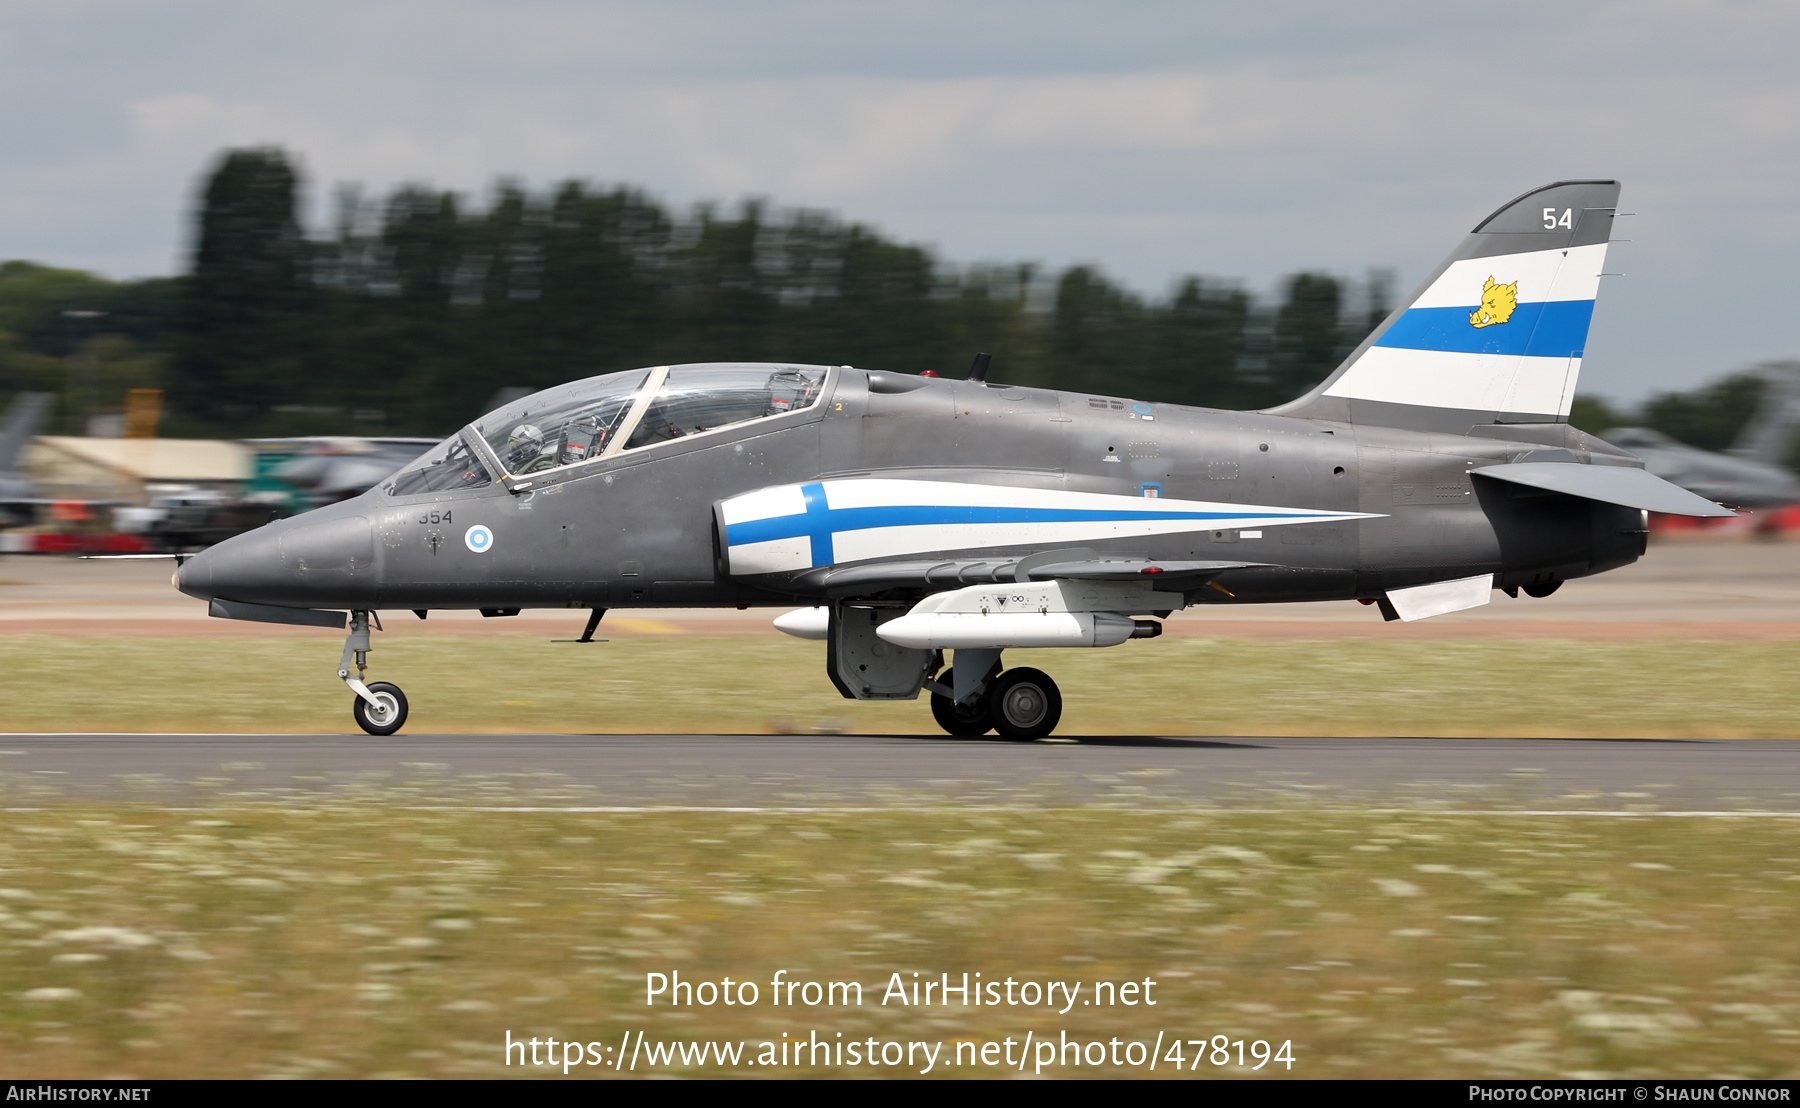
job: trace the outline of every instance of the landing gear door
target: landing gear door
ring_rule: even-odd
[[[904,607],[878,607],[841,602],[833,606],[828,641],[828,675],[845,698],[864,700],[915,700],[936,658],[936,651],[901,647],[881,639],[875,631],[882,624],[907,613]]]

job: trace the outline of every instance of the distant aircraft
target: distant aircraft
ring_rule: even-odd
[[[35,521],[37,507],[52,502],[38,496],[37,484],[19,470],[18,465],[24,448],[37,433],[53,401],[51,393],[23,392],[16,395],[8,409],[0,436],[0,526],[24,526]]]
[[[588,609],[587,642],[607,608],[760,606],[824,608],[814,628],[805,614],[782,617],[785,628],[824,638],[827,676],[850,699],[913,699],[928,690],[935,719],[951,735],[1047,736],[1062,713],[1057,684],[1037,668],[1002,668],[1006,648],[1111,646],[1160,634],[1158,619],[1187,606],[1358,599],[1389,619],[1414,620],[1489,603],[1492,590],[1546,597],[1565,581],[1630,564],[1646,551],[1647,511],[1718,517],[1731,512],[1646,472],[1637,458],[1566,425],[1616,208],[1617,181],[1563,181],[1531,191],[1492,213],[1325,381],[1296,401],[1264,412],[1234,412],[987,383],[985,354],[963,381],[839,366],[723,363],[665,366],[595,377],[539,392],[485,415],[364,495],[227,540],[178,566],[175,583],[220,617],[333,627],[349,626],[337,674],[355,694],[353,717],[370,734],[392,734],[408,718],[407,698],[392,683],[364,681],[376,610],[476,609],[500,617],[528,607]]]
[[[361,494],[436,444],[437,440],[400,437],[356,437],[333,436],[294,440],[247,440],[253,445],[274,442],[291,442],[296,455],[274,467],[269,475],[305,492],[309,507],[322,506]]]
[[[365,491],[437,442],[430,439],[323,436],[319,437],[243,440],[258,451],[292,455],[274,465],[264,476],[277,479],[282,489],[255,488],[244,496],[215,489],[178,488],[154,494],[146,505],[116,509],[113,518],[119,532],[139,535],[154,549],[177,552],[209,546],[278,518],[347,499]]]
[[[1604,433],[1607,440],[1641,458],[1649,472],[1694,493],[1728,506],[1755,509],[1777,508],[1800,503],[1800,478],[1782,463],[1800,423],[1800,380],[1791,364],[1767,367],[1765,374],[1768,384],[1764,401],[1731,448],[1723,453],[1701,450],[1647,427],[1619,428]]]

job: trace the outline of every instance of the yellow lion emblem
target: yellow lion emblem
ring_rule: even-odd
[[[1507,323],[1517,306],[1517,280],[1509,285],[1497,285],[1491,275],[1484,284],[1480,305],[1469,317],[1470,324],[1476,328]]]

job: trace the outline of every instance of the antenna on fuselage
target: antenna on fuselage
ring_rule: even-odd
[[[991,359],[991,353],[976,353],[971,368],[966,378],[967,381],[985,387],[985,380]]]

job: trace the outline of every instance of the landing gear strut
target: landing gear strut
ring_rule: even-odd
[[[352,710],[357,724],[370,735],[385,736],[397,732],[406,720],[409,708],[406,697],[398,687],[386,681],[365,685],[367,652],[371,649],[370,638],[371,611],[355,610],[350,613],[349,633],[346,638],[338,675],[356,695]],[[354,678],[350,671],[353,663],[356,671]],[[380,621],[375,617],[377,628]]]
[[[986,689],[980,689],[962,702],[955,702],[950,695],[933,691],[930,697],[930,705],[934,719],[947,734],[958,737],[976,737],[984,734],[993,727],[984,693]],[[951,688],[953,683],[950,669],[946,669],[937,677],[937,684]]]

